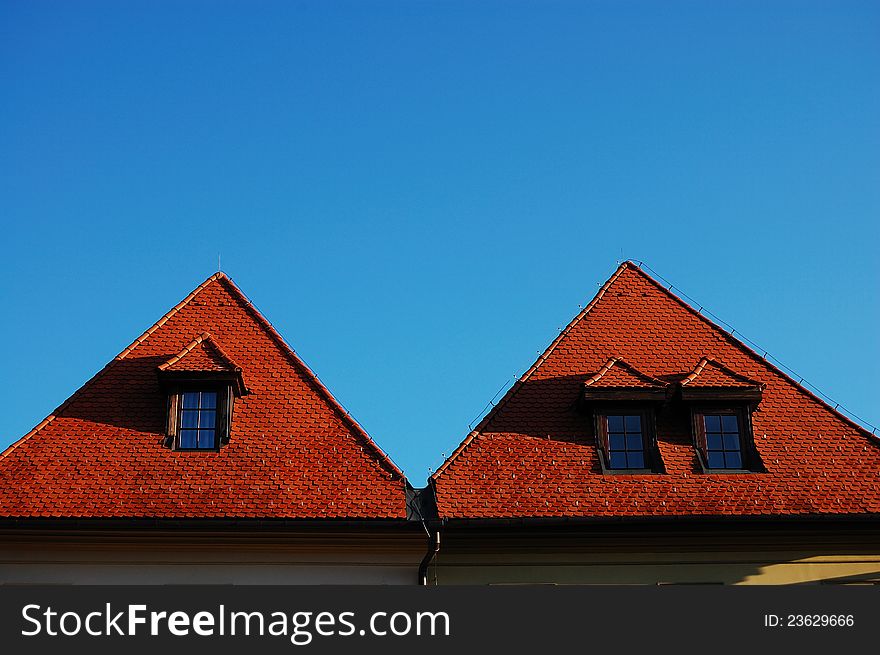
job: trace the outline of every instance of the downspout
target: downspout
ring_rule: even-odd
[[[436,556],[440,549],[440,533],[438,527],[430,531],[430,536],[427,551],[420,563],[418,571],[418,584],[421,586],[427,586],[428,582],[428,568]]]

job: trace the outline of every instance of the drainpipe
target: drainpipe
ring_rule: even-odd
[[[431,562],[433,561],[440,549],[440,536],[439,529],[435,528],[430,533],[430,537],[428,545],[428,549],[419,566],[418,573],[418,584],[421,586],[427,586],[428,582],[428,569]]]

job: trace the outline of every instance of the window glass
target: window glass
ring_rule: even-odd
[[[180,430],[178,444],[179,449],[211,449],[215,447],[216,439],[217,391],[192,391],[182,393],[182,398],[180,418]]]
[[[741,469],[743,465],[741,447],[741,439],[738,415],[734,414],[707,414],[702,416],[706,442],[706,451],[707,467],[714,469]]]
[[[609,433],[609,446],[611,451],[622,451],[626,450],[626,444],[625,435],[621,433],[617,434],[613,433]]]
[[[644,457],[644,453],[641,451],[636,452],[630,451],[627,454],[627,460],[628,468],[645,468]]]
[[[613,469],[638,469],[645,468],[644,442],[641,415],[609,415],[605,416],[609,453],[609,466]]]
[[[197,430],[192,430],[182,429],[180,433],[180,448],[185,449],[190,449],[197,448]]]
[[[725,451],[725,467],[727,468],[738,469],[742,468],[742,462],[740,453],[738,452]]]
[[[607,428],[609,433],[615,432],[616,433],[620,433],[624,432],[624,417],[617,415],[615,416],[607,416]]]

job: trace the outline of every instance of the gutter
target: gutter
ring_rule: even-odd
[[[421,586],[428,586],[428,569],[440,550],[440,528],[441,522],[437,514],[436,499],[434,487],[430,482],[427,486],[417,490],[407,483],[407,517],[410,521],[419,523],[428,537],[427,550],[419,565],[417,575],[417,584]]]
[[[428,569],[431,563],[435,558],[440,549],[440,534],[439,529],[434,528],[430,533],[428,549],[419,566],[418,573],[418,585],[423,586],[428,586]]]

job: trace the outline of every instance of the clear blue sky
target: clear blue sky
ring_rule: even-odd
[[[878,423],[880,283],[880,3],[802,2],[311,2],[1,2],[0,9],[0,217],[2,228],[0,353],[5,371],[0,447],[26,432],[217,267],[218,250],[227,271],[417,486],[458,443],[498,387],[523,371],[625,256],[642,260],[864,418]]]

